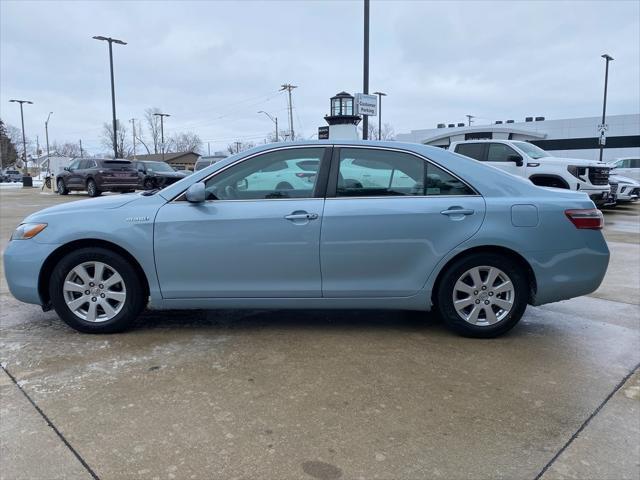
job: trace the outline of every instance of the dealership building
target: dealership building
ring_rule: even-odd
[[[526,117],[524,121],[500,120],[488,125],[438,124],[436,128],[429,129],[413,130],[409,133],[397,135],[397,140],[430,145],[446,148],[453,142],[467,140],[482,139],[525,140],[534,144],[558,157],[569,157],[587,159],[599,159],[599,146],[601,117],[590,117],[549,120],[544,117]],[[623,115],[609,115],[606,119],[606,141],[602,158],[607,161],[622,157],[640,157],[640,114],[627,114]]]

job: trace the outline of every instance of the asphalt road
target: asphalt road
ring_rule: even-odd
[[[509,334],[493,341],[458,338],[443,327],[436,317],[404,312],[328,311],[147,312],[130,333],[96,337],[73,332],[52,313],[15,301],[8,292],[3,273],[0,288],[0,478],[5,479],[415,479],[611,479],[640,479],[640,226],[640,204],[606,212],[606,234],[613,255],[603,287],[590,296],[528,309],[521,323]],[[38,190],[4,189],[0,191],[0,243],[3,248],[15,226],[26,214],[55,203],[82,198],[40,194]]]

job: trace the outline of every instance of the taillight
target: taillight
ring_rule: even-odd
[[[597,209],[573,209],[569,210],[565,210],[565,214],[569,220],[573,223],[576,228],[581,229],[588,229],[599,230],[603,228],[604,224],[604,220],[602,212]]]

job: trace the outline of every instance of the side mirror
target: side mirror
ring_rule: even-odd
[[[521,167],[519,166],[523,166],[523,158],[519,155],[509,155],[507,161],[511,162],[515,162],[516,166]]]
[[[71,171],[70,167],[64,167],[63,170],[69,172]]]
[[[238,181],[236,185],[236,189],[246,191],[248,188],[248,181],[245,177],[244,179]]]
[[[197,183],[193,184],[186,190],[185,196],[186,200],[192,203],[201,203],[205,201],[206,197],[205,185],[202,181]]]

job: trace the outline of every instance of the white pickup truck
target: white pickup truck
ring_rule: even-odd
[[[467,140],[458,142],[452,142],[449,147],[450,151],[487,163],[514,175],[530,179],[535,184],[540,186],[561,188],[585,191],[598,207],[616,204],[615,195],[610,192],[609,177],[610,166],[601,162],[579,159],[554,157],[538,147],[528,142],[508,140]]]

